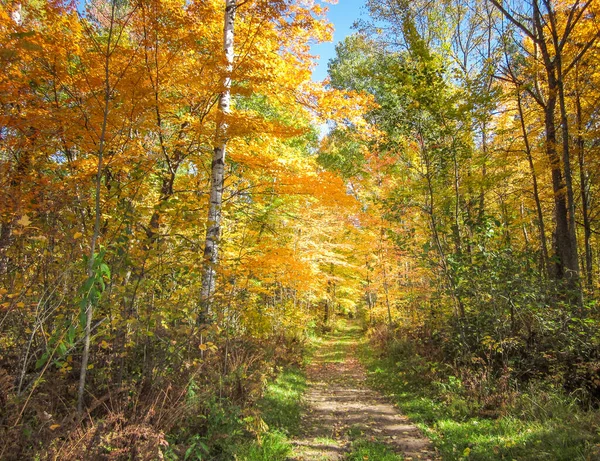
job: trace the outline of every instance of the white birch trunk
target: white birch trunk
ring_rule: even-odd
[[[204,264],[201,295],[201,321],[207,321],[210,314],[211,300],[215,291],[216,281],[216,268],[218,261],[218,253],[221,230],[221,218],[224,178],[228,124],[226,118],[230,111],[231,96],[230,92],[231,86],[231,74],[233,70],[234,50],[234,25],[236,5],[236,0],[226,0],[226,5],[224,17],[224,52],[226,60],[226,71],[223,83],[223,89],[219,99],[219,117],[217,122],[214,151],[213,153],[209,210],[204,255]]]
[[[20,2],[17,2],[14,6],[13,10],[11,14],[11,18],[13,21],[17,26],[21,26],[22,24],[22,6]]]

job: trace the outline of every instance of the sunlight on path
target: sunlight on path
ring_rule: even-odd
[[[303,435],[294,441],[294,456],[290,460],[300,461],[323,460],[342,460],[349,450],[352,439],[360,438],[384,443],[395,452],[403,455],[405,460],[432,460],[437,459],[431,444],[414,425],[380,394],[366,387],[366,372],[355,356],[356,348],[361,336],[359,327],[355,323],[347,321],[326,337],[307,370],[310,386],[305,398],[306,411],[302,419]]]

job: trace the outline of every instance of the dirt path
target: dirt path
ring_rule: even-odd
[[[291,459],[296,461],[329,460],[342,460],[349,449],[352,440],[359,438],[385,443],[395,452],[404,456],[404,460],[433,460],[438,459],[429,440],[404,416],[400,414],[398,409],[380,394],[366,387],[366,372],[356,358],[356,347],[360,338],[360,329],[350,321],[325,338],[307,371],[310,386],[305,397],[306,411],[302,419],[303,434],[294,441],[294,455]]]

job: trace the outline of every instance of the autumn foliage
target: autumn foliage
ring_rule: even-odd
[[[329,298],[338,267],[350,267],[346,259],[358,206],[338,175],[324,171],[316,160],[319,125],[327,117],[358,121],[368,100],[310,82],[312,62],[309,43],[331,38],[322,6],[276,0],[241,2],[236,9],[236,46],[231,89],[233,105],[227,121],[228,152],[223,205],[223,224],[214,317],[210,325],[198,323],[203,243],[206,226],[212,148],[220,113],[217,106],[226,71],[223,55],[223,1],[144,1],[38,2],[3,2],[0,11],[0,162],[2,185],[0,207],[0,388],[2,459],[20,459],[38,454],[72,460],[83,450],[92,459],[125,456],[148,459],[190,449],[194,436],[213,444],[205,415],[215,410],[214,392],[245,409],[260,396],[262,385],[277,361],[294,359],[290,352]],[[249,433],[260,432],[260,418],[249,413],[237,418]],[[87,330],[90,334],[89,359],[82,382],[80,374]],[[360,295],[358,278],[349,282],[347,306]],[[83,384],[83,414],[74,416],[78,382]],[[101,425],[85,424],[84,414],[106,419]]]
[[[460,383],[485,416],[500,415],[525,385],[542,382],[577,398],[580,406],[597,407],[600,397],[598,282],[598,68],[600,31],[596,1],[368,1],[371,19],[339,45],[326,82],[311,82],[311,43],[332,39],[324,5],[308,1],[250,0],[235,2],[233,59],[224,54],[224,0],[0,1],[0,6],[0,354],[0,458],[86,459],[188,459],[208,455],[229,459],[238,440],[260,436],[267,429],[255,404],[281,364],[298,361],[307,333],[328,328],[337,314],[359,316],[386,354],[403,348],[427,358],[432,381],[441,368]],[[217,234],[209,233],[215,149],[227,145]],[[217,272],[208,312],[201,295],[207,268]],[[218,257],[211,262],[203,255],[207,242],[218,244]],[[226,111],[221,103],[225,93],[232,101]]]
[[[456,379],[483,415],[500,415],[528,387],[542,384],[572,397],[585,407],[596,405],[600,396],[597,292],[598,288],[597,225],[594,212],[597,192],[597,115],[594,111],[599,30],[596,2],[480,1],[461,2],[384,1],[367,3],[374,23],[365,23],[360,31],[338,45],[337,56],[329,65],[332,87],[372,93],[379,105],[365,116],[378,128],[379,135],[366,141],[345,132],[332,132],[320,153],[320,162],[344,176],[364,205],[368,240],[365,316],[374,326],[374,336],[385,354],[407,349],[426,360],[429,381]]]

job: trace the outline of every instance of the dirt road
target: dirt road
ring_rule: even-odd
[[[301,461],[324,460],[343,460],[350,447],[351,442],[358,438],[384,443],[397,454],[403,455],[405,460],[433,460],[438,459],[430,442],[398,409],[379,393],[366,387],[366,371],[356,358],[356,349],[361,337],[359,326],[351,322],[346,322],[324,339],[307,370],[309,389],[305,397],[306,410],[302,420],[303,434],[294,441],[294,454],[291,460]]]

